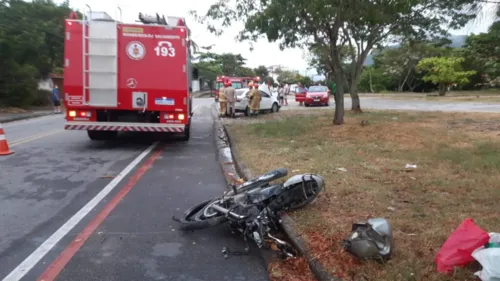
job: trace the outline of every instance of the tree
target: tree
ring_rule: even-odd
[[[199,73],[199,77],[204,79],[208,84],[211,91],[217,76],[222,74],[222,70],[220,65],[218,62],[214,61],[201,61],[192,65],[197,68],[198,68]]]
[[[261,65],[259,66],[258,67],[254,69],[255,74],[260,77],[263,78],[269,76],[269,71],[266,66]]]
[[[249,77],[253,77],[257,76],[254,70],[248,67],[242,66],[241,66],[237,68],[236,72],[236,76]]]
[[[500,76],[500,48],[498,48],[498,42],[500,42],[500,21],[496,21],[489,27],[488,32],[475,35],[473,34],[466,38],[465,45],[461,52],[465,59],[469,67],[473,68],[479,72],[488,76],[489,78],[494,79]]]
[[[240,20],[245,23],[244,28],[239,36],[240,40],[255,40],[264,34],[270,42],[279,41],[281,48],[299,46],[328,48],[327,63],[333,66],[335,73],[337,88],[337,100],[334,120],[334,124],[343,124],[344,117],[343,86],[347,75],[351,76],[350,91],[354,110],[361,111],[357,88],[365,59],[374,46],[381,43],[391,35],[427,36],[430,30],[443,32],[447,24],[456,27],[463,25],[472,17],[464,12],[464,7],[475,0],[387,0],[375,1],[351,0],[347,1],[337,0],[276,0],[270,1],[260,0],[235,0],[235,6],[231,6],[227,0],[219,0],[216,4],[212,5],[205,15],[200,17],[193,13],[199,21],[207,23],[208,30],[218,35],[223,31],[215,26],[220,24],[222,28],[232,25],[234,21]],[[346,45],[350,47],[351,70],[348,74],[343,70],[340,50]]]
[[[37,79],[47,77],[52,71],[63,68],[64,46],[64,18],[69,16],[70,10],[68,0],[59,5],[50,0],[34,0],[29,2],[18,0],[1,0],[0,6],[0,105],[7,106],[29,106],[38,100],[46,101],[48,97],[37,97]]]
[[[439,96],[445,96],[448,86],[452,84],[464,84],[469,82],[468,77],[475,74],[475,71],[463,71],[461,68],[461,63],[465,60],[460,57],[432,57],[430,58],[425,58],[420,61],[417,66],[417,70],[425,73],[423,80],[431,82],[439,86]]]
[[[220,62],[222,67],[222,71],[224,75],[231,76],[236,76],[236,72],[237,72],[239,68],[243,67],[245,64],[246,59],[241,56],[243,55],[239,54],[224,53],[219,55],[218,54],[218,59]]]
[[[407,90],[412,91],[423,82],[421,79],[421,75],[416,71],[416,67],[419,61],[424,58],[429,57],[441,56],[449,54],[451,48],[441,46],[449,42],[440,42],[418,41],[408,40],[402,43],[398,48],[386,48],[379,51],[379,54],[374,57],[374,61],[375,67],[382,70],[384,74],[389,76],[395,79],[397,84],[396,90],[400,92]]]
[[[299,80],[300,83],[305,86],[311,86],[313,83],[312,79],[310,77],[306,76],[301,76]]]
[[[245,64],[246,59],[240,54],[236,54],[228,53],[218,54],[210,52],[200,53],[197,59],[201,61],[209,61],[213,65],[217,65],[220,69],[220,74],[228,76],[239,76],[238,73],[243,73],[251,71],[251,69],[246,69]],[[251,75],[254,72],[250,72]]]
[[[284,83],[293,84],[298,82],[296,75],[296,73],[289,71],[285,71],[287,70],[283,71],[282,71],[280,75],[277,78],[277,79],[280,83]]]
[[[311,67],[315,69],[318,73],[326,75],[327,80],[335,78],[335,68],[329,59],[330,49],[328,46],[318,45],[312,45],[309,50],[309,55],[308,62]],[[342,61],[344,70],[345,72],[345,64],[347,60],[348,48],[349,47],[345,46],[340,49],[340,60]]]

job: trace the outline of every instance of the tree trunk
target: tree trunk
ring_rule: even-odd
[[[361,113],[362,111],[360,105],[360,99],[358,93],[358,81],[352,81],[351,84],[349,91],[350,89],[350,94],[352,102],[352,110],[357,113]]]
[[[442,84],[439,84],[439,96],[445,96],[446,92],[446,85],[444,83],[440,83]]]
[[[412,68],[409,68],[407,73],[403,81],[398,88],[399,93],[400,92],[403,92],[404,86],[408,79],[411,73]]]
[[[344,122],[344,77],[340,75],[336,75],[336,82],[335,105],[335,110],[333,124],[336,125],[342,125]]]
[[[369,84],[371,93],[375,93],[374,92],[372,81],[372,71],[370,68],[369,73]]]

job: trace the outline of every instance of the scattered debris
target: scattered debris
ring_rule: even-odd
[[[452,273],[455,267],[463,267],[474,261],[472,254],[474,250],[488,243],[490,237],[488,233],[475,224],[472,219],[468,218],[463,221],[458,227],[449,237],[438,252],[435,259],[438,272],[443,273]]]
[[[301,171],[297,169],[296,170],[292,170],[292,173],[296,173]]]
[[[369,124],[369,121],[367,120],[361,120],[360,125],[364,126]]]
[[[393,207],[389,206],[387,209],[390,211],[396,211],[397,209]]]
[[[337,168],[338,171],[347,172],[347,169],[345,168]]]
[[[472,257],[478,261],[482,265],[482,270],[476,272],[473,274],[477,276],[483,281],[495,281],[500,280],[500,267],[498,266],[500,263],[500,233],[489,233],[490,238],[488,243],[484,246],[477,249],[472,253]]]
[[[400,118],[396,117],[393,117],[390,119],[394,120],[398,120]]]
[[[406,164],[405,169],[416,169],[417,167],[417,165],[415,164]]]

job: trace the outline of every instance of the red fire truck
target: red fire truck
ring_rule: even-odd
[[[235,77],[223,76],[219,76],[216,78],[215,93],[215,101],[218,102],[219,96],[219,90],[225,83],[230,82],[231,82],[233,88],[237,89],[244,88],[248,87],[248,83],[252,82],[257,83],[260,81],[260,77]]]
[[[67,110],[65,130],[86,130],[91,140],[104,140],[116,137],[119,131],[171,133],[181,134],[183,140],[189,140],[192,111],[191,83],[192,76],[189,31],[183,18],[172,17],[146,16],[139,14],[140,23],[126,24],[111,18],[107,13],[91,11],[89,7],[82,19],[67,19],[65,23],[66,31],[65,36],[64,99]]]

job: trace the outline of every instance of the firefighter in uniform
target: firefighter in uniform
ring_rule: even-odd
[[[257,115],[259,112],[260,108],[260,104],[261,98],[259,90],[257,89],[257,85],[254,85],[252,82],[252,89],[249,96],[250,101],[250,105],[251,115]]]
[[[225,89],[225,97],[227,101],[227,105],[228,115],[230,117],[235,118],[235,105],[236,93],[234,88],[232,87],[232,83],[230,82],[228,82]]]
[[[225,116],[227,112],[227,101],[225,95],[225,83],[224,83],[219,90],[219,97],[220,113],[219,111],[220,116]]]

